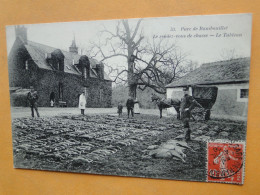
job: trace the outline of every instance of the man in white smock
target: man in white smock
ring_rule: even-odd
[[[79,97],[79,109],[81,110],[81,114],[84,115],[84,113],[86,105],[86,98],[84,90],[81,95]]]

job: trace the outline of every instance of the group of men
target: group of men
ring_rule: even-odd
[[[135,100],[131,97],[129,95],[129,99],[128,97],[126,104],[128,119],[131,113],[132,118],[133,116],[134,118],[134,113],[140,113],[139,112],[139,105],[137,99]],[[123,106],[121,102],[118,105],[118,111],[117,111],[119,115],[120,118],[122,115]],[[134,111],[135,109],[135,112]]]
[[[37,102],[39,97],[38,96],[37,90],[36,92],[33,87],[32,85],[30,88],[30,90],[27,95],[27,99],[29,103],[29,105],[31,109],[31,116],[34,117],[34,109],[37,115],[37,117],[41,117],[40,116],[38,109],[38,105]],[[86,98],[84,90],[80,96],[79,94],[79,106],[78,106],[81,111],[81,114],[84,115],[84,113],[86,105]],[[53,108],[53,103],[52,101],[55,101],[53,100],[51,100],[51,108],[52,106]]]
[[[191,132],[189,123],[191,116],[191,112],[196,106],[202,108],[202,107],[193,97],[189,95],[189,91],[187,87],[182,90],[184,91],[184,95],[181,101],[180,107],[181,119],[183,123],[185,131],[185,140],[188,141],[192,138],[190,136]],[[35,110],[38,117],[40,117],[37,104],[38,96],[37,91],[35,91],[33,87],[30,87],[30,91],[27,96],[27,98],[30,104],[32,117],[34,117],[34,110]],[[133,98],[129,97],[126,103],[128,118],[129,118],[130,113],[134,118],[134,109],[135,103],[137,103]],[[84,115],[84,111],[86,106],[86,98],[84,90],[81,95],[79,97],[79,109],[81,110],[81,114]],[[118,108],[118,113],[120,117],[122,114],[123,106],[120,102]]]
[[[184,89],[183,87],[184,94],[183,98],[181,100],[180,108],[181,120],[182,120],[185,132],[185,139],[186,141],[190,141],[191,139],[191,135],[190,124],[189,124],[191,116],[191,111],[196,107],[204,108],[193,98],[193,97],[189,95],[189,89],[190,88],[186,87]],[[131,112],[132,118],[134,115],[134,111],[133,111],[135,103],[135,102],[130,96],[126,103],[128,117],[128,119]],[[119,116],[121,116],[123,107],[121,103],[119,103],[118,108],[118,112]]]

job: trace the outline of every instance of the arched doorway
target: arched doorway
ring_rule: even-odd
[[[50,94],[50,101],[54,101],[55,99],[55,94],[56,93],[52,92]]]

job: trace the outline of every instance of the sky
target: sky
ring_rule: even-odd
[[[144,18],[141,24],[141,28],[145,36],[148,40],[157,39],[161,36],[170,41],[174,41],[183,51],[189,53],[188,58],[193,61],[198,62],[199,64],[221,60],[223,52],[231,50],[235,50],[236,55],[240,57],[250,57],[251,47],[251,38],[252,18],[252,14],[231,14],[229,15],[188,16],[153,18]],[[64,50],[68,50],[74,36],[75,34],[76,44],[81,48],[87,48],[91,41],[97,41],[99,37],[99,32],[105,28],[113,32],[118,21],[116,20],[99,20],[97,21],[73,22],[34,24],[28,24],[24,25],[28,30],[28,40],[40,43]],[[15,40],[14,26],[6,26],[7,48],[8,54]],[[129,23],[133,25],[136,24],[137,19],[129,19]],[[122,65],[122,61],[118,60],[114,60],[112,64],[116,65],[118,64]]]

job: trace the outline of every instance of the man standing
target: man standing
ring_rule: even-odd
[[[128,119],[129,117],[130,111],[133,118],[134,116],[133,110],[134,106],[134,100],[130,97],[129,97],[126,103],[127,110],[128,114]]]
[[[181,114],[181,118],[183,122],[185,131],[186,132],[185,136],[185,140],[188,141],[192,140],[191,139],[190,136],[191,132],[189,124],[192,109],[193,109],[197,106],[202,108],[202,107],[193,97],[189,95],[189,89],[190,88],[187,87],[183,88],[184,93],[184,97],[181,100],[180,108]]]
[[[33,118],[34,116],[34,109],[35,109],[37,116],[40,117],[38,110],[38,109],[37,105],[38,95],[36,90],[35,92],[33,86],[30,86],[30,91],[27,95],[27,98],[30,104],[31,110],[31,114]]]
[[[84,113],[86,105],[86,98],[84,90],[81,95],[79,97],[79,109],[81,110],[81,114],[84,115]]]

